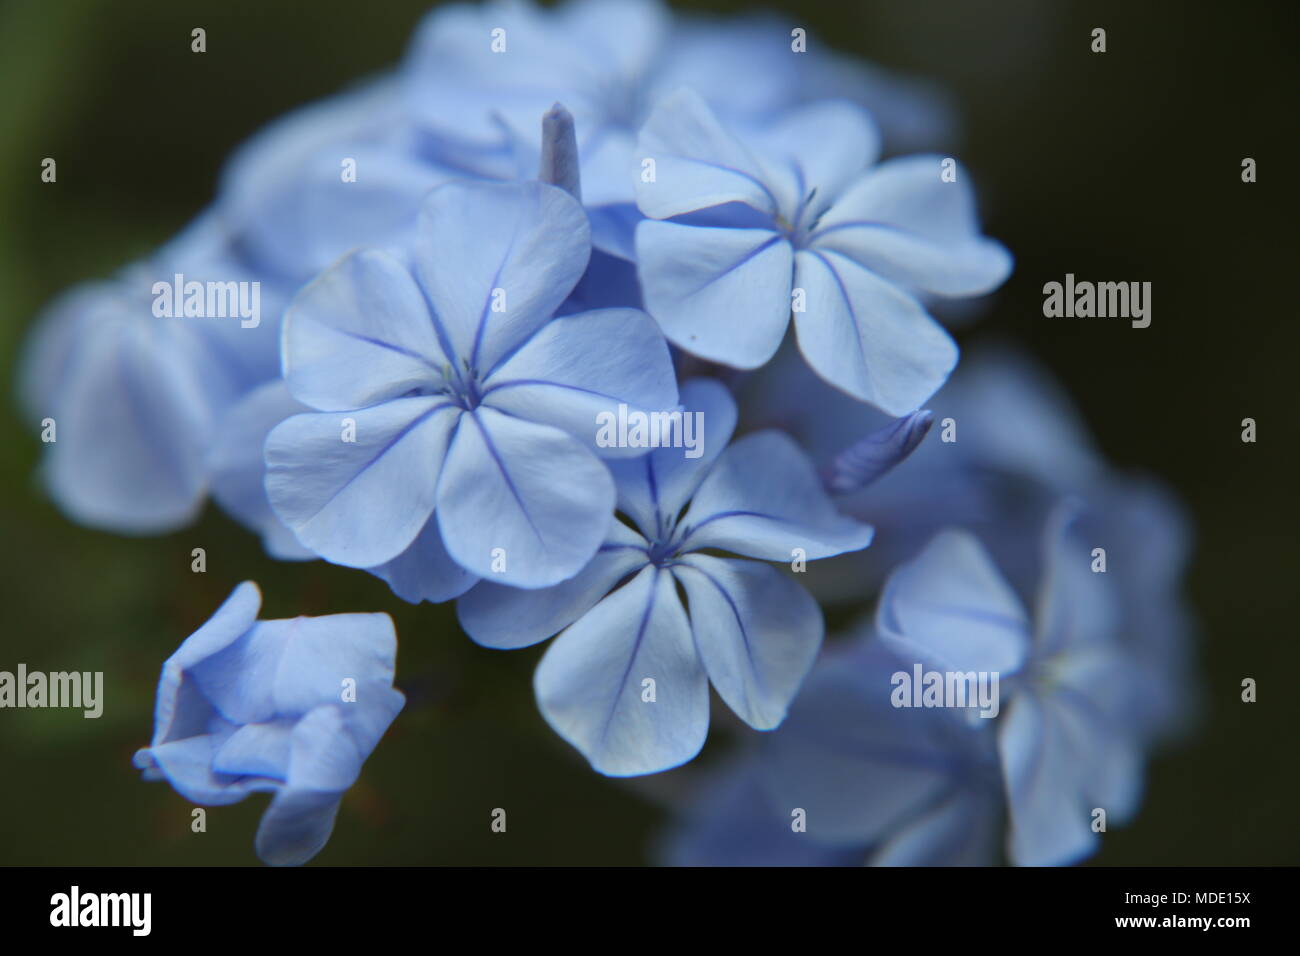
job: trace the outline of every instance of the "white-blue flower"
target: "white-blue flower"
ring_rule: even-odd
[[[637,183],[637,203],[648,219],[636,227],[636,255],[646,306],[675,345],[704,358],[747,370],[765,364],[777,351],[793,314],[800,349],[810,365],[829,383],[897,417],[915,410],[941,386],[957,360],[957,347],[944,329],[930,317],[914,293],[967,296],[990,292],[1010,274],[1011,257],[1001,245],[980,235],[967,173],[954,165],[955,181],[945,181],[942,156],[914,156],[872,165],[878,154],[878,133],[866,113],[852,104],[832,100],[791,110],[764,131],[741,140],[724,127],[697,93],[684,88],[661,102],[642,128],[637,151],[643,168]]]
[[[553,318],[582,273],[590,255],[589,227],[582,207],[563,190],[537,182],[503,184],[464,182],[434,189],[423,204],[410,263],[379,250],[361,250],[346,257],[303,289],[286,312],[283,343],[284,377],[294,398],[320,411],[291,417],[271,431],[266,443],[266,490],[276,512],[302,544],[334,563],[376,570],[407,600],[447,600],[484,576],[517,587],[548,587],[574,575],[590,560],[606,536],[614,503],[614,482],[600,457],[641,454],[639,449],[597,448],[598,416],[621,405],[649,413],[676,407],[677,391],[666,343],[650,317],[635,309],[609,309]]]
[[[1095,809],[1104,810],[1108,823],[1124,823],[1136,810],[1142,786],[1143,731],[1129,719],[1144,688],[1145,673],[1117,638],[1117,606],[1101,575],[1090,570],[1091,553],[1069,533],[1075,507],[1066,504],[1055,511],[1046,528],[1037,600],[1032,618],[974,535],[954,529],[940,533],[917,558],[893,572],[878,607],[877,626],[883,641],[901,660],[941,672],[998,672],[1003,700],[996,728],[1010,822],[1009,856],[1018,865],[1054,865],[1072,863],[1094,851],[1099,838],[1092,827]]]
[[[562,631],[542,660],[534,679],[539,705],[550,725],[606,775],[625,776],[662,771],[693,758],[708,735],[708,683],[744,721],[761,730],[777,726],[816,656],[824,632],[821,611],[801,585],[766,562],[817,559],[868,546],[872,528],[837,513],[812,466],[788,436],[776,431],[753,433],[727,446],[736,423],[735,403],[725,388],[713,380],[695,380],[682,386],[684,408],[704,415],[704,445],[699,458],[686,457],[682,448],[662,447],[639,459],[614,463],[620,512],[628,520],[613,523],[599,553],[581,573],[557,587],[525,592],[483,582],[457,603],[462,626],[475,641],[494,648],[522,648]]]

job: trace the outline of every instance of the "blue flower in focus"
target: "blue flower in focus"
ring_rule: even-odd
[[[502,649],[527,646],[562,631],[539,665],[533,685],[546,720],[603,774],[625,776],[657,772],[692,759],[708,734],[708,683],[745,722],[760,730],[778,726],[820,647],[824,626],[818,605],[799,584],[764,562],[815,559],[868,546],[873,529],[836,512],[812,467],[794,443],[778,432],[753,433],[726,447],[735,426],[736,406],[727,390],[712,380],[695,380],[682,387],[686,414],[702,414],[704,440],[699,457],[687,457],[682,448],[662,447],[639,459],[614,463],[619,511],[628,520],[612,523],[598,554],[580,574],[553,588],[522,592],[483,581],[458,602],[459,621],[479,644]]]
[[[1095,851],[1099,839],[1092,827],[1094,810],[1104,810],[1108,824],[1125,823],[1137,809],[1142,787],[1143,737],[1132,718],[1146,689],[1143,668],[1137,667],[1117,637],[1117,605],[1099,573],[1091,571],[1091,553],[1069,531],[1074,506],[1065,504],[1053,513],[1045,533],[1038,593],[1032,618],[976,537],[965,531],[944,531],[914,560],[896,570],[887,583],[878,608],[877,625],[882,641],[902,660],[944,673],[999,673],[1002,698],[997,737],[1010,821],[1009,856],[1018,865],[1069,864]]]
[[[706,359],[749,370],[769,362],[781,343],[793,312],[799,348],[812,368],[827,382],[895,416],[913,411],[940,387],[957,361],[957,348],[945,330],[929,316],[914,292],[968,297],[991,291],[1009,275],[1012,258],[1001,245],[980,235],[966,171],[957,169],[955,181],[944,182],[941,156],[911,156],[870,167],[878,152],[878,135],[867,114],[849,103],[830,101],[801,107],[743,141],[724,128],[698,94],[684,88],[661,102],[642,128],[637,152],[646,165],[637,185],[637,203],[648,218],[636,228],[636,255],[646,306],[675,345]]]
[[[1002,825],[1003,802],[994,733],[990,721],[967,721],[951,710],[898,708],[891,705],[892,675],[911,666],[886,649],[868,626],[850,640],[831,647],[814,667],[782,726],[762,740],[758,748],[707,779],[698,795],[683,811],[660,848],[665,862],[671,865],[895,865],[914,866],[989,865],[997,861]],[[795,830],[796,812],[802,811],[802,829]]]
[[[301,865],[316,855],[330,838],[342,793],[357,780],[361,767],[404,704],[404,696],[392,687],[397,638],[387,614],[344,614],[258,622],[261,596],[254,582],[238,586],[207,623],[189,637],[165,663],[159,683],[152,743],[135,754],[134,762],[148,780],[166,779],[184,798],[202,805],[230,805],[260,790],[274,794],[256,835],[257,854],[271,865]]]
[[[540,183],[470,183],[440,186],[424,201],[411,263],[379,250],[361,250],[345,258],[303,289],[286,312],[283,346],[284,375],[292,396],[319,412],[293,416],[272,430],[266,442],[267,492],[274,510],[304,546],[334,563],[375,570],[406,600],[447,600],[485,576],[519,588],[551,586],[579,572],[606,537],[614,502],[613,479],[597,454],[624,456],[641,450],[597,447],[598,415],[622,405],[645,413],[674,408],[678,397],[667,346],[651,318],[635,309],[611,309],[552,318],[588,264],[590,249],[588,224],[582,207],[563,190]]]

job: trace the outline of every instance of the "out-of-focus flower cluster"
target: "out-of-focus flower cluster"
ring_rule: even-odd
[[[455,601],[464,631],[481,646],[517,649],[555,636],[534,683],[543,717],[602,774],[653,774],[692,760],[708,736],[710,686],[746,725],[766,732],[762,745],[681,812],[671,857],[702,862],[975,862],[993,859],[1004,825],[1013,862],[1071,862],[1094,847],[1096,808],[1120,823],[1136,809],[1146,751],[1181,726],[1187,703],[1186,621],[1178,590],[1186,537],[1176,503],[1152,483],[1114,475],[1089,447],[1044,373],[1009,353],[966,360],[931,310],[997,289],[1013,268],[1006,248],[981,234],[969,172],[936,149],[954,130],[941,95],[835,53],[799,26],[773,18],[702,19],[677,16],[656,0],[574,0],[550,10],[519,2],[445,6],[427,15],[396,71],[276,121],[231,156],[211,207],[151,259],[60,296],[33,330],[22,369],[22,404],[48,444],[42,468],[50,495],[73,521],[129,535],[181,529],[213,498],[281,560],[321,559],[374,573],[409,603]],[[340,796],[401,706],[381,614],[255,624],[256,592],[246,585],[164,667],[154,744],[138,760],[196,802],[229,802],[257,789],[277,793],[257,843],[268,862],[303,862],[325,844]],[[996,675],[994,714],[900,700],[894,675],[930,671]],[[823,655],[823,603],[871,602],[885,581],[876,621]],[[349,679],[366,693],[338,698]]]

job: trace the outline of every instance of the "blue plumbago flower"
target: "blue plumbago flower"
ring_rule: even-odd
[[[357,780],[361,767],[404,704],[404,696],[392,686],[397,639],[387,614],[346,614],[258,622],[261,594],[253,581],[238,586],[210,620],[190,636],[164,664],[158,690],[152,743],[135,754],[134,762],[148,780],[166,779],[186,800],[205,805],[232,804],[259,790],[274,794],[256,835],[257,854],[271,865],[301,865],[316,855],[330,838],[342,794]]]
[[[707,778],[698,795],[685,806],[660,848],[664,862],[673,865],[988,865],[997,861],[1002,828],[1003,801],[994,734],[989,721],[967,721],[944,708],[896,708],[890,703],[894,675],[909,666],[883,646],[868,626],[851,639],[831,647],[813,669],[780,728],[763,738],[759,746]]]
[[[1069,864],[1095,851],[1099,838],[1093,827],[1095,810],[1104,810],[1107,824],[1123,823],[1133,815],[1141,798],[1143,736],[1132,720],[1138,700],[1146,693],[1145,670],[1136,665],[1116,636],[1117,607],[1100,574],[1091,569],[1091,553],[1068,531],[1075,510],[1067,503],[1053,513],[1046,530],[1034,618],[976,538],[967,531],[942,531],[917,558],[893,572],[882,595],[875,620],[883,642],[903,660],[943,674],[998,674],[1002,701],[996,729],[1010,822],[1009,855],[1019,865]]]
[[[1076,524],[1090,548],[1104,548],[1109,572],[1100,576],[1123,610],[1118,623],[1128,654],[1148,673],[1138,721],[1156,739],[1184,733],[1195,707],[1191,621],[1182,589],[1190,547],[1188,522],[1175,496],[1151,477],[1117,472],[1100,454],[1069,399],[1048,371],[1022,354],[1006,347],[976,349],[967,355],[951,380],[931,401],[936,431],[904,464],[861,491],[848,489],[836,499],[842,510],[876,526],[879,538],[871,550],[821,562],[807,580],[807,587],[823,602],[857,601],[896,565],[915,556],[936,533],[951,525],[974,530],[1019,593],[1031,593],[1040,574],[1037,546],[1045,520],[1062,497],[1076,497],[1083,505]],[[786,350],[747,385],[741,405],[746,428],[778,427],[794,435],[832,478],[838,458],[890,425],[887,417],[820,382],[790,350]]]
[[[457,603],[461,625],[476,642],[494,648],[522,648],[562,631],[539,665],[534,682],[540,708],[550,725],[605,775],[624,776],[656,772],[688,761],[701,749],[708,730],[708,683],[744,721],[761,730],[778,725],[820,647],[824,625],[818,606],[802,587],[763,561],[811,560],[868,546],[873,529],[837,514],[810,463],[787,437],[777,432],[752,433],[727,447],[736,421],[735,403],[724,387],[712,380],[695,380],[682,387],[686,414],[702,416],[703,445],[697,458],[687,457],[682,448],[661,447],[640,459],[614,463],[619,510],[626,520],[612,523],[598,554],[581,573],[557,587],[523,592],[483,581]]]
[[[815,96],[850,95],[877,109],[904,141],[939,134],[949,121],[936,93],[840,56],[809,39],[816,55],[804,56],[792,51],[792,24],[770,17],[718,19],[674,18],[670,9],[656,0],[572,0],[550,11],[525,2],[448,5],[431,12],[417,32],[403,68],[409,112],[428,132],[435,152],[447,161],[496,179],[531,175],[540,151],[535,118],[556,99],[571,107],[578,121],[586,199],[592,213],[594,245],[604,251],[632,259],[631,230],[636,218],[632,173],[637,131],[653,106],[665,95],[686,84],[700,91],[721,114],[743,125]]]
[[[655,171],[638,178],[637,203],[647,217],[636,229],[636,259],[647,307],[675,345],[706,359],[748,370],[765,364],[777,353],[793,312],[799,348],[810,365],[825,381],[897,417],[917,409],[945,380],[958,359],[956,345],[913,295],[914,290],[960,297],[989,292],[1009,275],[1012,260],[1003,246],[979,235],[972,194],[963,170],[950,183],[943,180],[944,160],[938,156],[911,156],[870,167],[878,151],[878,134],[866,113],[849,103],[828,101],[796,109],[745,143],[726,129],[696,92],[684,88],[661,102],[642,128],[637,152]]]
[[[52,498],[74,521],[122,533],[160,533],[188,524],[202,507],[208,487],[207,453],[222,415],[243,392],[276,373],[280,289],[272,284],[259,285],[246,304],[259,303],[258,316],[174,314],[177,297],[157,284],[178,289],[183,304],[189,284],[250,283],[256,279],[224,247],[219,226],[206,215],[146,262],[134,264],[112,280],[81,284],[57,299],[35,325],[25,349],[20,372],[22,398],[29,421],[50,435],[42,470]],[[53,431],[40,423],[53,419]]]
[[[613,480],[601,458],[641,454],[645,449],[598,447],[598,417],[623,405],[646,414],[676,407],[676,386],[666,344],[649,316],[632,309],[612,309],[552,318],[586,267],[591,245],[583,207],[560,188],[532,181],[518,184],[454,183],[433,190],[422,207],[411,264],[383,251],[361,250],[340,261],[303,289],[286,312],[283,345],[284,376],[294,398],[320,411],[290,418],[272,430],[266,442],[267,491],[274,510],[304,546],[334,563],[376,570],[406,599],[446,600],[486,576],[517,587],[545,587],[571,577],[590,561],[608,532],[614,500]]]

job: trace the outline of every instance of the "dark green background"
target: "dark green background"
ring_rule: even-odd
[[[843,49],[944,82],[955,96],[967,131],[957,153],[978,178],[987,230],[1014,249],[1018,267],[988,317],[962,340],[1013,334],[1046,360],[1070,388],[1105,452],[1120,466],[1150,469],[1178,488],[1197,522],[1196,556],[1186,584],[1202,624],[1206,714],[1187,748],[1155,761],[1144,809],[1133,827],[1108,833],[1096,864],[1297,864],[1297,689],[1300,662],[1295,460],[1296,314],[1296,3],[896,2],[798,2],[796,20]],[[599,778],[541,722],[529,686],[539,649],[504,654],[478,648],[458,632],[449,607],[407,607],[369,575],[323,565],[275,564],[251,537],[211,508],[197,527],[161,538],[127,540],[68,524],[33,484],[38,444],[7,401],[0,405],[1,668],[104,670],[108,705],[97,722],[70,711],[0,710],[0,864],[253,864],[252,838],[263,799],[210,811],[207,834],[190,833],[188,805],[165,785],[140,783],[129,757],[150,735],[154,685],[161,662],[243,578],[260,581],[270,616],[387,609],[400,632],[399,681],[410,702],[344,802],[335,836],[318,863],[542,864],[642,862],[678,773],[629,784]],[[167,239],[211,199],[219,165],[234,145],[275,115],[397,60],[425,4],[417,2],[83,2],[4,0],[0,17],[0,361],[11,380],[15,345],[41,304],[75,281],[105,275]],[[1081,278],[1153,281],[1153,325],[1141,331],[1122,322],[1051,320],[1041,316],[1041,284],[1072,271]],[[724,749],[734,723],[717,714],[706,763]],[[1259,703],[1239,702],[1243,676],[1259,680]],[[508,809],[508,833],[488,832],[492,807]],[[58,159],[58,184],[39,182],[42,157]],[[1108,29],[1108,53],[1089,53],[1092,27]],[[190,573],[190,548],[207,548],[208,573]],[[1259,443],[1240,443],[1240,420],[1257,418]],[[1242,157],[1258,159],[1259,183],[1240,182]],[[207,29],[208,53],[190,53],[190,29]]]

